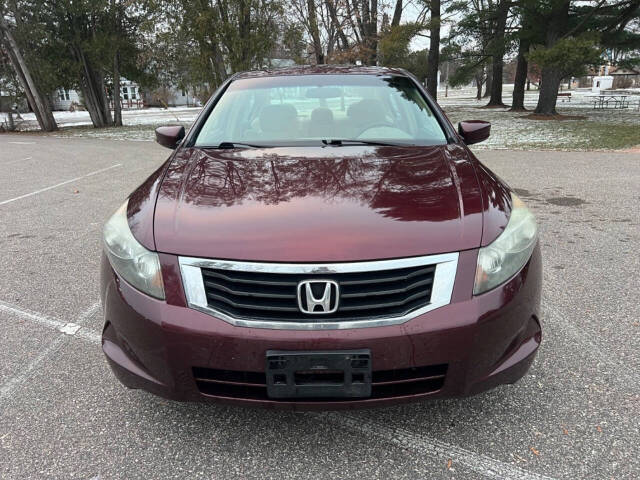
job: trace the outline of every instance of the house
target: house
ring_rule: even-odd
[[[165,86],[149,92],[145,91],[143,94],[145,105],[149,107],[160,107],[164,108],[169,107],[189,107],[200,106],[202,105],[201,101],[197,98],[192,90],[184,89],[173,86]]]
[[[121,104],[123,109],[135,109],[144,107],[143,99],[141,90],[138,84],[132,81],[122,78],[120,88],[120,94]],[[52,95],[51,101],[53,110],[65,111],[69,111],[73,105],[77,106],[82,105],[83,101],[80,92],[73,89],[58,88]]]
[[[609,75],[613,76],[613,89],[635,88],[640,87],[640,68],[633,68],[611,67],[609,71]]]
[[[129,109],[144,108],[144,104],[142,92],[137,83],[123,78],[121,79],[120,92],[121,104],[123,109]]]
[[[52,110],[69,111],[73,104],[79,105],[82,103],[79,95],[77,91],[72,89],[58,88],[52,96]]]
[[[602,89],[610,88],[615,89],[636,88],[640,87],[640,69],[636,68],[627,68],[612,66],[602,66],[597,69],[590,69],[586,76],[579,77],[579,86],[592,88],[600,79]],[[605,82],[607,86],[603,86],[602,77],[611,77]]]

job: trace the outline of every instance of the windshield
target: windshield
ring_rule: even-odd
[[[329,140],[352,140],[411,145],[435,145],[446,144],[446,137],[436,118],[413,81],[401,76],[345,75],[303,75],[233,80],[210,113],[197,137],[195,145],[214,147],[224,144],[240,144],[262,146],[293,145],[318,145]]]

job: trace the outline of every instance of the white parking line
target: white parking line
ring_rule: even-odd
[[[55,339],[47,346],[40,351],[36,357],[31,360],[21,372],[7,380],[4,384],[0,385],[0,401],[10,396],[13,391],[26,380],[27,380],[40,364],[55,353],[63,344],[65,340],[65,336],[60,336]]]
[[[98,301],[93,304],[80,314],[77,321],[78,323],[82,324],[87,320],[101,308],[101,303]]]
[[[4,166],[9,165],[15,163],[21,162],[25,162],[34,158],[30,156],[28,157],[19,159],[9,160],[11,161],[0,162],[0,166]]]
[[[412,450],[424,455],[434,455],[446,461],[451,458],[453,465],[462,465],[473,471],[488,478],[504,480],[553,480],[553,478],[525,470],[513,465],[499,461],[487,456],[473,452],[457,446],[448,444],[419,433],[407,429],[353,416],[345,413],[329,412],[325,413],[310,413],[309,415],[318,417],[350,430],[362,433],[369,437],[376,437],[380,439],[397,445],[404,449]]]
[[[26,366],[22,371],[5,381],[0,387],[0,401],[10,396],[21,384],[27,380],[41,363],[55,354],[58,350],[65,342],[69,336],[80,338],[94,344],[100,344],[100,334],[81,325],[100,309],[100,302],[93,303],[90,307],[80,314],[76,322],[64,322],[39,313],[0,301],[0,311],[8,312],[14,315],[34,321],[41,325],[54,329],[64,334],[57,337],[39,352]]]
[[[100,307],[99,301],[92,305],[79,316],[76,322],[66,322],[14,305],[12,305],[6,302],[0,301],[0,311],[4,311],[15,315],[19,317],[31,320],[43,326],[53,329],[70,336],[76,336],[95,343],[100,343],[100,334],[81,325],[85,321],[98,311]]]
[[[12,313],[20,317],[32,320],[42,325],[61,331],[67,324],[67,323],[38,313],[33,311],[15,306],[5,302],[0,301],[0,311]]]
[[[59,187],[73,182],[82,179],[122,166],[122,164],[116,164],[109,167],[98,170],[54,185],[41,189],[13,198],[0,202],[0,206],[25,198]]]

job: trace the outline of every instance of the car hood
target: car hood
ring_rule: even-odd
[[[482,234],[482,200],[474,167],[463,147],[456,145],[429,147],[380,147],[358,146],[218,150],[191,148],[180,150],[168,167],[158,190],[154,222],[155,247],[158,251],[186,256],[280,262],[315,262],[352,261],[413,256],[457,251],[479,247]]]

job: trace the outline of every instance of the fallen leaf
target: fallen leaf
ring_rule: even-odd
[[[638,321],[632,323],[632,325],[636,327],[640,326],[640,322],[636,322]]]
[[[452,460],[450,459],[448,459],[447,464],[447,469],[451,469],[452,465]]]
[[[568,435],[569,433],[566,427],[564,427],[562,428],[563,432],[564,435]]]
[[[600,426],[596,426],[597,431],[601,433],[602,433],[603,430],[602,429]]]
[[[530,450],[537,456],[541,455],[540,454],[538,450],[533,447],[530,447]]]

